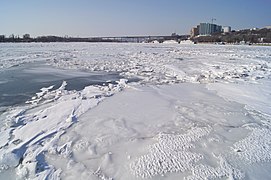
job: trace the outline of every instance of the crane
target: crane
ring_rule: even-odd
[[[215,20],[216,22],[216,19],[214,18],[211,19],[212,25]]]

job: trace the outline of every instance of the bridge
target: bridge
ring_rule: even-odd
[[[31,37],[25,38],[5,38],[5,36],[0,36],[0,42],[133,42],[137,43],[146,42],[150,42],[157,41],[161,43],[167,40],[174,40],[178,42],[182,41],[183,40],[187,40],[189,37],[189,35],[172,35],[170,36],[129,36],[109,37],[92,37],[86,38],[74,37],[70,37],[64,36],[66,37],[52,36],[39,36],[36,38],[29,38]]]
[[[157,41],[161,43],[168,40],[174,40],[178,42],[183,41],[181,40],[186,40],[191,36],[187,35],[175,35],[173,36],[129,36],[111,37],[97,37],[89,38],[90,41],[107,42],[109,41],[114,42],[134,42],[138,43],[145,42],[150,42]]]

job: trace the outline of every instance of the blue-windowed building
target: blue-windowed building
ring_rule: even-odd
[[[216,32],[222,32],[222,26],[216,25],[217,24],[205,23],[200,23],[199,28],[199,35],[210,35]]]

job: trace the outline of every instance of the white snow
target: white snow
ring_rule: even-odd
[[[9,170],[14,170],[16,178],[25,179],[121,179],[251,179],[271,179],[268,170],[271,166],[271,123],[271,91],[270,87],[271,63],[271,47],[202,45],[165,43],[159,44],[64,43],[31,43],[29,44],[0,44],[0,73],[4,73],[6,69],[26,63],[37,62],[62,68],[59,72],[62,76],[67,73],[66,69],[73,69],[73,76],[84,76],[84,72],[75,70],[119,72],[124,78],[114,82],[109,81],[103,85],[90,85],[79,91],[66,91],[67,81],[57,88],[54,84],[42,88],[22,106],[8,107],[0,114],[1,125],[0,136],[0,176]],[[39,67],[40,71],[50,72],[50,67]],[[6,173],[5,178],[12,178],[10,173]],[[130,83],[127,79],[135,79],[138,81]],[[37,70],[29,68],[29,72]],[[6,82],[0,82],[0,87]]]
[[[247,109],[260,111],[262,113],[271,115],[271,95],[270,97],[271,91],[271,81],[269,80],[260,80],[256,82],[237,83],[231,84],[218,83],[210,84],[207,85],[208,89],[217,91],[218,95],[219,95],[227,99],[232,101],[236,101],[245,105]]]
[[[162,43],[167,44],[174,44],[179,43],[177,41],[173,40],[167,40]]]
[[[162,175],[171,172],[183,172],[193,168],[196,162],[203,158],[203,156],[199,154],[195,154],[187,151],[187,149],[193,147],[191,143],[199,140],[203,136],[207,135],[210,130],[207,126],[206,128],[193,128],[187,132],[188,133],[184,135],[164,134],[160,134],[154,139],[159,142],[152,145],[149,150],[151,154],[144,155],[137,158],[129,165],[134,175],[142,178],[151,177],[157,175]]]

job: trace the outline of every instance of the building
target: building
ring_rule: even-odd
[[[260,29],[256,27],[253,28],[251,28],[250,31],[254,31],[253,30],[255,31]]]
[[[5,35],[0,35],[0,42],[4,42],[5,40]]]
[[[24,34],[23,37],[23,39],[30,39],[30,34]]]
[[[199,24],[197,27],[193,27],[190,32],[190,36],[193,37],[200,35],[199,34]]]
[[[217,24],[205,23],[200,23],[199,28],[199,35],[210,35],[217,32],[222,32],[222,26],[216,25]]]
[[[222,31],[223,29],[224,34],[225,33],[231,32],[231,27],[229,26],[223,26]]]

